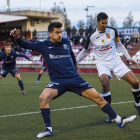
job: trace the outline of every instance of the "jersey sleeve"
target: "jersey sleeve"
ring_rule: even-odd
[[[115,41],[117,44],[120,40],[117,30],[114,28],[113,29],[115,33]]]
[[[70,48],[70,53],[73,60],[73,63],[76,64],[76,59],[74,54],[71,48],[71,45]]]
[[[23,57],[29,60],[30,58],[27,56],[18,52],[14,52],[15,54],[15,56],[22,57]]]
[[[16,40],[19,45],[23,48],[32,50],[36,50],[40,52],[44,51],[43,50],[42,47],[43,49],[42,44],[44,42],[33,42],[35,43],[26,42],[22,39],[20,37]]]
[[[2,61],[4,59],[3,54],[2,52],[0,55],[0,61]]]

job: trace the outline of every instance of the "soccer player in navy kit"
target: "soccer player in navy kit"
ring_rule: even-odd
[[[42,138],[44,137],[53,135],[52,126],[51,127],[50,111],[49,102],[53,99],[57,98],[63,94],[67,91],[75,92],[77,94],[93,101],[100,107],[102,111],[110,115],[118,125],[121,129],[123,127],[128,123],[132,122],[136,119],[136,115],[128,117],[129,118],[121,118],[104,99],[90,84],[80,77],[77,71],[77,66],[75,57],[72,51],[70,43],[68,39],[62,39],[62,28],[61,30],[62,24],[59,22],[54,22],[49,25],[48,28],[50,39],[49,41],[40,42],[34,43],[29,43],[24,41],[19,37],[20,31],[21,30],[17,29],[11,30],[10,35],[12,35],[16,40],[21,47],[36,50],[42,54],[48,67],[48,71],[50,78],[50,82],[43,91],[39,98],[40,104],[41,113],[44,121],[45,126],[45,130],[37,135],[38,138]]]
[[[39,81],[44,71],[46,71],[47,67],[47,65],[41,56],[41,67],[42,65],[40,72],[38,76],[38,78],[36,82],[37,86],[39,83]]]
[[[2,67],[0,73],[0,80],[2,77],[6,77],[8,73],[9,73],[18,80],[18,83],[22,91],[23,96],[24,95],[26,94],[24,88],[23,83],[21,79],[20,75],[16,67],[16,63],[15,61],[16,57],[23,57],[29,60],[31,59],[25,55],[22,54],[12,50],[11,51],[12,47],[11,49],[11,45],[10,43],[6,43],[4,47],[5,51],[0,54],[0,61],[4,60],[3,65],[2,63]]]

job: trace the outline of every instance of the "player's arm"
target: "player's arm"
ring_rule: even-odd
[[[0,56],[0,60],[1,62],[4,58],[4,54],[3,56],[4,53],[1,53]]]
[[[20,30],[15,28],[15,29],[10,31],[10,35],[14,37],[19,45],[23,48],[32,50],[36,50],[40,52],[42,52],[42,48],[44,47],[41,46],[42,42],[31,43],[27,42],[26,42],[22,39],[21,39],[19,35],[20,35]]]
[[[88,51],[90,47],[90,34],[87,38],[86,42],[83,48],[79,54],[78,55],[76,59],[77,63],[82,60],[82,59],[86,54]]]
[[[72,50],[70,46],[70,53],[73,60],[73,62],[78,72],[78,66],[76,62],[76,59]]]
[[[27,59],[28,60],[32,61],[29,57],[25,55],[18,52],[15,52],[15,56],[19,57],[23,57]]]
[[[115,31],[115,41],[117,45],[117,46],[119,49],[124,55],[127,59],[128,60],[130,60],[128,61],[135,65],[136,68],[139,66],[138,63],[133,60],[130,56],[124,45],[121,43],[120,39],[116,30]]]

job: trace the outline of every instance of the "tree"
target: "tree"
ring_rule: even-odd
[[[57,6],[55,2],[54,5],[55,6],[50,9],[56,13],[63,13],[64,14],[65,22],[65,29],[67,29],[68,25],[69,27],[71,23],[68,17],[66,12],[66,8],[64,7],[65,8],[61,8],[58,4]]]
[[[131,12],[129,12],[128,16],[125,18],[123,23],[123,27],[133,27],[133,16]]]
[[[97,15],[96,12],[94,16],[91,16],[90,20],[89,18],[89,25],[93,26],[92,27],[92,28],[96,28],[97,26]]]
[[[112,16],[109,20],[109,26],[115,28],[117,27],[116,21]]]
[[[80,29],[84,29],[85,24],[83,20],[79,20],[77,26],[79,29],[80,31]]]

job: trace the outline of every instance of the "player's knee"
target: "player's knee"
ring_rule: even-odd
[[[97,104],[102,104],[103,101],[104,103],[104,98],[100,95],[102,94],[98,94],[97,97]]]
[[[39,97],[39,99],[40,103],[44,103],[42,102],[48,103],[49,102],[48,98],[46,98],[42,93]]]
[[[140,81],[136,80],[134,82],[133,80],[132,86],[135,88],[139,88],[139,82]]]
[[[105,80],[102,81],[102,85],[103,89],[105,89],[109,88],[109,81],[105,79]]]

